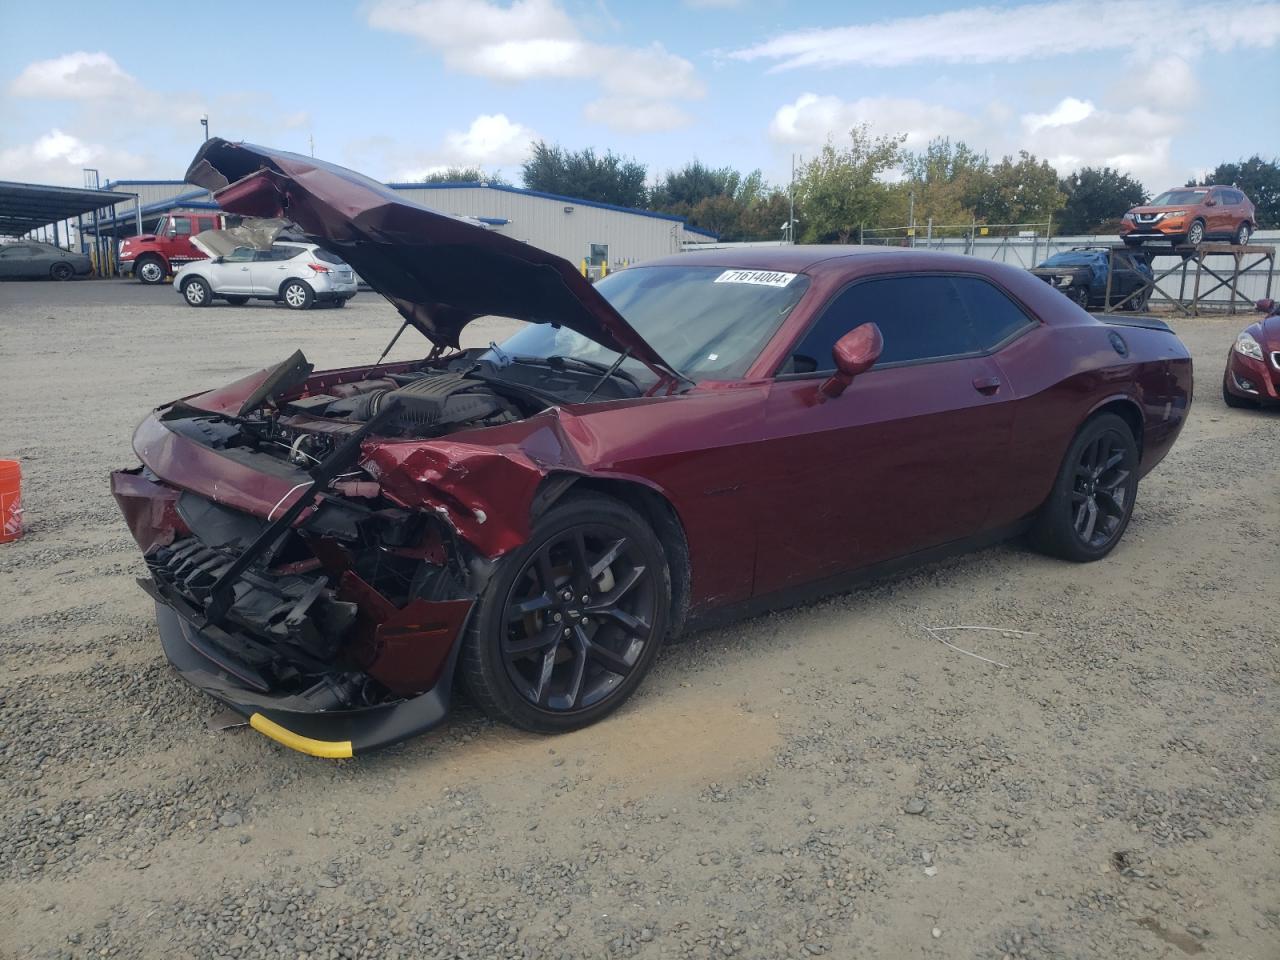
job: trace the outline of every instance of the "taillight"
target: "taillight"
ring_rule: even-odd
[[[308,264],[309,268],[318,273],[326,273],[330,272],[330,268],[321,264],[313,263]]]

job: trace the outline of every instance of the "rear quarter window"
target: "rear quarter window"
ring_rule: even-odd
[[[315,258],[322,262],[332,264],[345,265],[344,261],[336,255],[324,249],[318,248],[314,251]]]

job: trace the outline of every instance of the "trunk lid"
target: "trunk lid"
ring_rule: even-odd
[[[680,378],[655,350],[567,260],[479,225],[408,201],[386,186],[351,170],[299,155],[213,137],[196,153],[185,180],[211,190],[223,211],[251,217],[286,217],[312,241],[340,256],[374,289],[394,304],[405,319],[439,347],[459,347],[459,332],[472,320],[486,314],[563,325],[619,353],[628,351],[666,381]]]

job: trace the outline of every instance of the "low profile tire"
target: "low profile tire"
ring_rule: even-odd
[[[191,307],[208,307],[212,300],[212,292],[208,284],[202,279],[198,277],[191,277],[182,284],[182,293],[185,300]]]
[[[156,257],[145,257],[135,264],[134,272],[140,282],[149,285],[161,284],[165,280],[166,273],[163,263]]]
[[[1256,409],[1258,405],[1252,401],[1235,395],[1230,392],[1228,388],[1226,378],[1230,374],[1224,374],[1224,378],[1222,388],[1222,395],[1224,403],[1230,408],[1237,409]]]
[[[1107,412],[1089,420],[1080,430],[1070,445],[1051,493],[1033,527],[1032,542],[1042,552],[1076,562],[1094,561],[1106,557],[1120,540],[1130,519],[1137,490],[1138,448],[1130,427],[1121,417]]]
[[[1204,222],[1200,220],[1196,220],[1191,225],[1185,239],[1185,243],[1193,247],[1198,247],[1203,241],[1205,237],[1205,226]]]
[[[232,305],[239,306],[245,305],[251,299],[247,296],[241,295],[233,295],[225,297],[226,302]]]
[[[571,497],[549,509],[537,522],[528,543],[502,558],[478,601],[463,646],[459,670],[474,700],[493,718],[536,733],[557,733],[577,729],[598,721],[620,706],[636,689],[656,658],[668,627],[670,606],[670,577],[663,550],[653,530],[635,510],[611,498],[593,494]]]
[[[1247,246],[1249,242],[1252,232],[1250,224],[1246,221],[1241,223],[1234,235],[1234,243],[1238,246]]]
[[[71,279],[74,275],[74,269],[71,264],[63,262],[53,264],[51,268],[50,275],[53,280],[60,281],[66,281]]]
[[[304,310],[311,308],[315,300],[314,292],[308,284],[300,280],[288,280],[281,286],[280,296],[283,301],[290,309]]]

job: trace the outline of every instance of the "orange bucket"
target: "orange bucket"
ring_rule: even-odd
[[[0,460],[0,543],[16,540],[22,535],[21,482],[20,462],[13,460]]]

